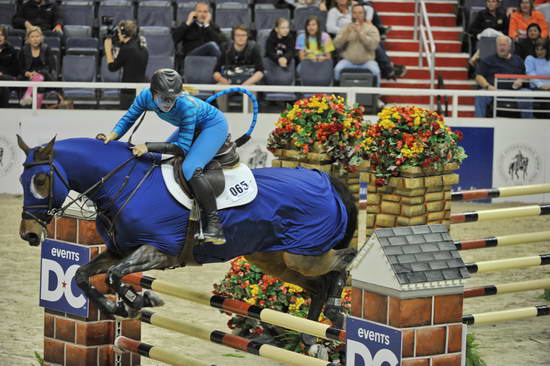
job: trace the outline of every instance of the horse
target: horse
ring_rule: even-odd
[[[257,196],[250,202],[240,206],[221,209],[219,213],[226,240],[226,244],[218,245],[191,239],[190,210],[179,203],[168,190],[162,175],[162,155],[149,153],[139,158],[133,157],[126,143],[116,141],[106,144],[96,139],[76,138],[55,142],[55,138],[43,146],[31,148],[18,135],[18,146],[27,154],[20,179],[24,193],[24,204],[19,236],[33,246],[39,246],[45,236],[47,223],[59,212],[70,190],[85,194],[97,208],[96,227],[107,246],[106,250],[78,269],[75,276],[76,283],[93,302],[108,315],[126,317],[138,316],[142,307],[160,306],[164,303],[157,295],[149,291],[140,294],[122,281],[124,276],[135,272],[227,261],[235,257],[242,256],[265,272],[287,282],[300,286],[310,292],[312,299],[308,319],[318,320],[322,309],[337,327],[342,328],[344,319],[339,301],[347,275],[346,269],[357,253],[349,245],[357,225],[357,211],[353,197],[342,182],[320,171],[301,168],[261,168],[251,170],[257,185]],[[91,285],[89,277],[106,273],[106,282],[123,299],[117,302],[111,301]]]
[[[520,179],[519,175],[519,171],[523,171],[523,178],[524,180],[527,176],[527,171],[529,160],[529,158],[522,155],[521,151],[517,151],[519,152],[514,156],[512,163],[510,163],[509,168],[509,175],[513,180],[514,176],[518,179]]]

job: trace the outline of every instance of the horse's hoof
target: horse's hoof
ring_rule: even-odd
[[[143,294],[143,301],[144,299],[143,306],[146,307],[156,307],[163,306],[165,303],[155,292],[146,290]]]
[[[318,344],[314,344],[309,347],[309,348],[307,352],[309,356],[319,359],[327,361],[329,360],[329,355],[327,350],[325,346]]]
[[[301,336],[303,343],[307,346],[311,346],[315,345],[317,341],[317,337],[307,334],[302,334]]]

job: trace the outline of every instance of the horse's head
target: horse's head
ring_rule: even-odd
[[[25,152],[26,156],[23,172],[20,177],[20,181],[22,185],[24,194],[24,200],[20,233],[21,238],[33,246],[38,246],[42,241],[45,236],[46,225],[50,222],[54,214],[54,210],[60,208],[69,192],[69,188],[67,176],[62,167],[55,163],[54,156],[54,152],[55,136],[49,143],[44,146],[34,148],[30,148],[18,134],[18,145]]]

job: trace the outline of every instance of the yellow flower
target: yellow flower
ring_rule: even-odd
[[[256,297],[261,291],[260,287],[256,284],[253,284],[249,287],[251,287],[251,291],[250,291],[252,296]]]
[[[289,310],[292,311],[298,311],[305,302],[304,298],[300,297],[298,298],[296,298],[296,302],[292,304],[289,305]]]
[[[422,118],[420,116],[416,116],[414,120],[414,124],[415,126],[419,126],[421,124]]]
[[[367,145],[371,145],[373,142],[374,141],[372,137],[367,137],[364,141],[365,144]]]
[[[400,151],[403,156],[408,158],[417,156],[416,155],[415,152],[414,152],[410,149],[407,147],[405,147],[400,150]]]
[[[286,283],[285,281],[284,286],[288,288],[288,292],[290,293],[301,292],[304,290],[301,287],[290,283]]]
[[[246,299],[245,302],[249,303],[247,304],[255,305],[256,303],[256,298],[248,298],[250,299]]]
[[[411,149],[414,153],[418,154],[423,152],[424,151],[424,147],[422,143],[418,141],[414,143],[412,149]]]
[[[389,119],[383,119],[379,124],[382,128],[387,129],[391,129],[395,127],[395,124]]]
[[[351,126],[351,124],[353,120],[351,118],[347,118],[343,120],[343,124],[346,129],[349,129]]]

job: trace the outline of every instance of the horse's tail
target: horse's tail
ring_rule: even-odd
[[[349,245],[357,228],[358,214],[358,210],[355,203],[355,199],[352,194],[348,189],[346,185],[340,180],[330,176],[330,180],[333,186],[340,196],[346,208],[346,212],[348,217],[348,222],[344,238],[332,249],[343,249],[349,247]]]

